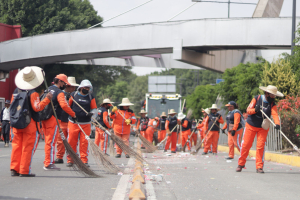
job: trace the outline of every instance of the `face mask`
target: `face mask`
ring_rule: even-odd
[[[88,95],[89,90],[83,89],[82,88],[82,93],[86,95],[87,93]]]
[[[267,98],[268,103],[269,102],[270,103],[274,102],[275,98],[271,98],[269,95]]]
[[[60,87],[61,90],[64,90],[66,87],[66,85],[62,85],[64,86]]]

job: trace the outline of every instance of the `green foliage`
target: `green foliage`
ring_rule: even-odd
[[[137,76],[129,85],[129,90],[128,97],[133,104],[134,102],[134,106],[131,106],[131,109],[137,114],[141,109],[141,101],[145,99],[145,95],[148,91],[148,76]]]
[[[116,106],[121,103],[122,99],[122,98],[127,97],[128,91],[128,83],[124,81],[118,81],[114,84],[108,85],[107,87],[102,90],[99,91],[97,95],[97,96],[101,96],[104,92],[104,96],[105,98],[107,97],[111,98],[109,99],[115,102],[114,106],[115,105]],[[103,101],[103,97],[102,99],[101,97],[96,100],[100,99],[99,100],[98,104],[99,104]]]
[[[40,34],[79,29],[87,28],[92,25],[96,24],[102,21],[101,17],[97,15],[97,11],[95,11],[89,0],[46,0],[48,1],[40,0],[0,0],[0,22],[11,25],[22,25],[22,30],[23,36],[30,36]]]

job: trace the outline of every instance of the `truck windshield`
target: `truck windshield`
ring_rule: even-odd
[[[161,99],[148,99],[148,116],[149,118],[153,118],[161,115],[162,112],[164,112],[168,113],[168,110],[173,109],[178,113],[180,109],[180,100],[171,100],[167,99],[166,102],[166,104],[161,104]]]

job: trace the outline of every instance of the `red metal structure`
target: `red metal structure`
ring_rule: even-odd
[[[18,71],[19,70],[13,70],[9,72],[9,77],[5,79],[0,80],[0,107],[2,111],[2,109],[4,105],[4,101],[8,99],[9,101],[11,98],[12,94],[16,87],[15,83],[14,82],[15,77]],[[18,38],[20,38],[22,34],[21,29],[21,25],[8,25],[0,23],[0,42],[1,42]]]

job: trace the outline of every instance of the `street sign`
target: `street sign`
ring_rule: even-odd
[[[175,93],[176,91],[176,76],[170,75],[168,76],[148,76],[148,92],[151,93],[157,92],[160,93]]]

